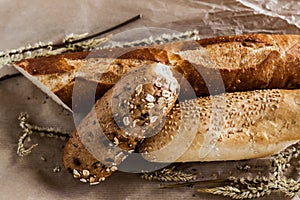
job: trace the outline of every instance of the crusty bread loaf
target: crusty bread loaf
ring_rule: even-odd
[[[261,90],[242,92],[228,93],[221,95],[200,98],[179,103],[173,109],[170,113],[164,127],[161,132],[152,137],[145,139],[139,148],[139,152],[145,152],[144,156],[147,160],[155,162],[178,162],[211,161],[238,160],[269,156],[278,152],[300,140],[300,90],[280,90],[274,89],[272,90]]]
[[[154,46],[155,49],[140,47],[101,50],[90,52],[70,53],[47,57],[26,60],[16,63],[16,67],[25,75],[31,79],[40,87],[50,94],[59,102],[68,108],[72,108],[72,95],[75,79],[79,81],[78,88],[90,88],[96,95],[97,100],[123,76],[128,68],[133,68],[143,63],[159,62],[171,66],[172,69],[184,75],[178,79],[181,84],[181,96],[185,99],[195,98],[194,91],[198,97],[210,94],[218,94],[224,92],[245,91],[257,89],[284,88],[296,88],[300,87],[300,36],[296,35],[276,35],[254,34],[252,35],[243,35],[220,37],[206,39],[202,39],[197,41],[188,41]],[[90,91],[87,89],[82,89],[77,96],[82,98],[76,100],[77,105],[73,106],[81,107],[81,102],[85,102],[85,94]],[[94,69],[84,74],[78,73],[90,64],[94,64]],[[101,71],[97,79],[91,78],[98,70]],[[106,67],[111,63],[113,58],[119,58],[113,62],[114,67]],[[182,80],[183,78],[187,79],[191,87],[188,86],[187,82]],[[95,84],[99,86],[94,89]],[[96,57],[98,62],[95,62]]]
[[[140,47],[134,48],[112,49],[89,52],[73,53],[21,61],[16,64],[16,68],[59,102],[67,108],[81,107],[90,93],[95,94],[97,101],[94,108],[80,124],[78,129],[74,131],[64,150],[63,160],[65,167],[73,172],[74,177],[93,184],[102,181],[114,171],[119,163],[132,151],[137,149],[142,152],[147,160],[158,162],[179,162],[245,159],[270,155],[299,140],[299,107],[300,69],[300,36],[292,35],[273,35],[255,34],[204,39],[197,41],[181,42],[145,48]],[[138,92],[141,86],[134,88],[138,96],[132,102],[132,117],[140,121],[130,120],[124,115],[125,111],[121,109],[120,114],[115,116],[112,109],[118,104],[113,103],[115,93],[126,95],[126,83],[122,82],[122,78],[127,76],[127,72],[137,70],[142,66],[149,66],[149,74],[143,71],[142,76],[149,75],[150,84],[141,87],[148,93]],[[180,85],[179,103],[174,104],[177,96],[176,90],[169,91],[165,107],[167,118],[165,124],[163,119],[166,115],[157,115],[161,107],[156,104],[150,106],[145,103],[146,96],[149,92],[148,99],[153,99],[156,90],[148,90],[154,87],[157,76],[163,75],[150,70],[157,67],[156,63],[166,64]],[[127,130],[124,126],[134,126],[147,125],[141,132]],[[144,139],[149,136],[148,130],[163,128],[157,135]],[[109,144],[99,139],[106,139],[120,149],[110,149]],[[74,85],[78,83],[77,94],[73,95]],[[103,131],[103,136],[99,134],[95,127],[100,127]],[[171,76],[166,76],[164,80],[174,82]],[[152,111],[146,115],[143,115],[143,109]],[[231,93],[220,96],[216,95],[226,91]],[[129,86],[136,81],[128,78]],[[218,96],[211,97],[202,97],[210,94]],[[276,88],[276,90],[256,90]],[[170,93],[174,95],[169,99]],[[144,103],[138,103],[144,99]]]
[[[159,64],[144,65],[130,71],[112,88],[100,99],[96,103],[93,110],[82,120],[77,128],[72,134],[64,149],[63,162],[65,167],[73,172],[74,177],[79,179],[84,182],[89,182],[93,184],[99,183],[116,170],[118,165],[134,150],[137,144],[143,140],[143,138],[151,136],[156,129],[160,129],[163,125],[162,122],[173,106],[178,97],[179,91],[179,85],[169,67],[158,63]]]

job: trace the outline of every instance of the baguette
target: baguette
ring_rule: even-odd
[[[271,89],[275,88],[292,89],[300,87],[300,36],[296,35],[276,35],[255,34],[251,35],[244,35],[220,37],[192,41],[178,42],[162,45],[153,46],[155,49],[142,47],[99,50],[92,52],[69,53],[41,58],[31,59],[25,60],[15,63],[15,67],[52,97],[59,103],[68,109],[72,109],[72,98],[73,89],[76,79],[80,83],[78,88],[88,88],[80,90],[77,96],[81,98],[75,100],[77,105],[73,105],[79,107],[86,101],[86,94],[90,91],[94,92],[97,100],[117,82],[128,70],[136,67],[143,63],[159,62],[168,65],[174,70],[182,74],[182,76],[177,78],[181,85],[181,99],[191,99],[191,98],[217,94],[225,92],[246,91],[258,89]],[[83,74],[78,72],[84,71],[84,68],[89,66],[89,63],[95,67]],[[91,78],[96,73],[100,73],[97,79]],[[106,67],[109,65],[114,67]]]
[[[145,139],[139,148],[139,152],[144,152],[144,158],[152,162],[192,162],[238,160],[265,157],[277,153],[300,140],[300,90],[280,90],[274,89],[272,90],[262,90],[242,92],[228,93],[221,96],[205,97],[186,101],[175,105],[169,115],[164,127],[159,133],[152,137]]]
[[[65,168],[72,172],[74,177],[79,179],[83,182],[88,182],[92,185],[102,181],[116,170],[118,165],[127,157],[128,153],[132,152],[142,139],[151,135],[152,130],[162,128],[162,121],[172,108],[178,97],[179,91],[179,84],[168,67],[158,63],[140,67],[127,73],[123,78],[100,99],[96,103],[93,110],[82,120],[77,128],[72,134],[64,149],[63,160]],[[139,77],[143,77],[143,79],[136,79]]]
[[[132,150],[137,150],[144,155],[144,159],[154,162],[177,162],[231,160],[236,160],[267,156],[278,152],[287,146],[299,141],[299,118],[299,114],[300,62],[300,37],[295,35],[259,35],[248,35],[221,37],[196,41],[174,43],[152,48],[136,48],[101,50],[93,52],[72,53],[49,57],[22,61],[16,64],[16,68],[32,80],[68,108],[72,107],[72,95],[75,82],[79,78],[81,89],[76,100],[78,108],[85,102],[85,92],[94,90],[96,85],[96,97],[97,101],[94,108],[80,124],[77,130],[73,132],[64,150],[63,160],[64,166],[72,172],[74,177],[79,179],[83,182],[98,183],[108,177],[127,156]],[[173,95],[172,101],[166,107],[166,124],[162,119],[165,115],[150,115],[148,119],[155,116],[158,123],[147,128],[158,130],[163,129],[158,134],[148,138],[149,134],[146,128],[142,135],[130,134],[119,127],[112,111],[112,101],[115,91],[120,94],[125,91],[124,85],[118,89],[117,83],[133,71],[146,66],[150,67],[149,80],[155,80],[157,73],[151,70],[156,63],[166,64],[180,85],[180,91],[179,98],[176,90],[172,91]],[[100,146],[99,138],[106,138],[117,147],[121,147],[122,151],[110,151]],[[212,107],[211,103],[220,100],[223,96],[205,97],[211,94],[216,95],[225,92],[233,92],[225,95],[225,107]],[[96,117],[99,125],[104,131],[104,137],[97,135],[93,125]],[[220,112],[225,112],[225,117],[219,119],[211,116]],[[209,123],[218,129],[209,130]],[[169,75],[165,80],[175,82]],[[121,111],[120,120],[124,122],[124,116]],[[131,77],[129,85],[135,82]],[[178,97],[181,103],[174,103]],[[153,110],[160,110],[154,104]],[[256,89],[272,89],[278,88],[274,90],[258,90]],[[230,153],[236,148],[235,154]],[[153,81],[150,86],[156,85]],[[138,112],[133,114],[139,116]]]
[[[85,108],[87,100],[90,96],[95,94],[95,101],[100,98],[123,76],[129,71],[142,65],[150,65],[154,63],[160,63],[168,65],[176,73],[175,76],[181,84],[182,95],[186,90],[185,94],[190,91],[193,95],[194,91],[190,89],[189,85],[183,76],[183,65],[185,71],[188,70],[191,75],[189,81],[198,80],[191,74],[197,74],[193,66],[186,61],[179,58],[179,56],[168,52],[164,50],[147,48],[134,50],[134,54],[128,53],[123,54],[120,58],[115,58],[115,54],[111,53],[107,54],[105,53],[101,54],[102,58],[98,58],[99,50],[94,58],[94,53],[93,51],[91,58],[85,60],[81,59],[73,59],[75,55],[71,54],[55,56],[30,60],[26,60],[16,64],[16,68],[27,77],[33,81],[37,86],[50,95],[60,104],[68,109],[72,108],[72,100],[77,103],[73,107],[80,108],[80,107]],[[79,94],[76,95],[76,100],[72,99],[73,95],[73,89],[75,85],[75,81],[76,81]],[[45,68],[39,66],[44,64],[43,59],[48,59]],[[114,53],[118,54],[121,50],[117,49]],[[126,53],[129,49],[122,49]],[[140,55],[147,56],[142,59]],[[87,55],[85,51],[83,55]]]
[[[288,90],[279,89],[228,93],[223,95],[188,100],[178,103],[170,102],[169,106],[173,105],[172,109],[168,108],[165,113],[167,117],[166,121],[147,126],[145,130],[161,130],[156,135],[148,137],[150,133],[139,135],[135,130],[126,135],[117,123],[118,119],[114,120],[112,112],[113,99],[112,92],[111,88],[101,99],[96,102],[95,112],[90,112],[82,121],[77,129],[72,134],[70,139],[64,149],[63,161],[66,168],[73,173],[74,178],[78,178],[83,182],[88,182],[93,185],[103,181],[115,171],[119,165],[126,159],[128,154],[137,149],[148,162],[201,162],[214,161],[241,160],[268,156],[277,153],[300,140],[300,89]],[[111,146],[102,142],[105,136],[116,146],[123,150],[111,150]],[[157,122],[161,122],[163,115],[157,115],[158,108],[156,110]],[[117,93],[122,93],[126,85],[117,89]],[[124,109],[120,109],[120,116],[124,120]],[[99,135],[98,125],[102,128],[104,135]],[[141,93],[144,99],[146,93]],[[97,118],[99,124],[94,123]]]

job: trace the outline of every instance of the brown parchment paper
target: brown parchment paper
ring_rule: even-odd
[[[144,14],[142,19],[112,32],[114,34],[121,34],[127,31],[126,35],[134,38],[137,28],[147,32],[147,27],[157,28],[160,32],[185,31],[197,29],[200,37],[212,37],[218,35],[223,35],[249,33],[279,33],[300,34],[300,1],[270,0],[265,1],[251,0],[207,0],[203,1],[193,0],[126,0],[122,1],[112,0],[89,0],[85,1],[73,0],[33,1],[1,0],[0,5],[0,51],[15,48],[40,41],[46,42],[50,41],[55,42],[60,41],[66,34],[87,32],[94,33],[103,30],[121,22],[139,13]],[[0,107],[1,111],[0,122],[0,199],[95,199],[200,199],[229,199],[225,197],[202,194],[198,194],[196,190],[198,186],[163,190],[158,188],[159,183],[143,180],[136,174],[118,172],[99,185],[92,187],[74,180],[70,174],[63,169],[61,158],[64,141],[36,137],[32,138],[33,142],[38,142],[39,146],[27,157],[18,157],[16,153],[18,137],[22,134],[22,130],[19,128],[17,118],[20,112],[27,111],[31,117],[30,121],[38,125],[56,127],[69,132],[74,128],[72,114],[56,104],[25,78],[20,75],[0,82]],[[199,180],[211,180],[235,174],[238,168],[246,164],[243,162],[192,164],[182,167],[186,170],[192,168],[199,171]],[[0,69],[0,77],[16,73],[12,68],[7,67]],[[276,193],[264,199],[289,199],[281,194]],[[267,163],[269,161],[249,161],[250,164],[257,165],[257,162]],[[61,171],[57,173],[52,172],[55,167],[60,167]],[[268,163],[262,165],[268,168]]]

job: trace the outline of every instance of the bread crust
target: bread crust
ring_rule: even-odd
[[[116,167],[127,157],[129,153],[133,152],[138,143],[151,134],[153,130],[158,129],[162,126],[161,122],[171,109],[177,99],[179,92],[179,85],[168,66],[156,63],[149,66],[143,66],[125,75],[120,82],[113,87],[100,99],[96,103],[92,110],[80,123],[76,129],[72,134],[64,149],[63,160],[64,166],[72,172],[76,171],[76,177],[90,183],[98,182],[102,181],[118,168]],[[89,176],[85,178],[82,174],[84,170],[89,172]],[[144,77],[138,81],[137,77]]]
[[[265,90],[242,92],[228,93],[222,96],[206,97],[195,99],[180,103],[169,115],[169,118],[161,132],[154,136],[144,140],[139,149],[140,152],[145,152],[144,157],[148,160],[154,162],[188,162],[211,161],[239,160],[270,156],[299,141],[300,137],[300,90],[278,90]],[[182,152],[177,157],[173,156],[174,152]],[[176,140],[180,141],[187,140],[184,143],[176,144]],[[172,144],[174,139],[176,145]],[[205,143],[208,141],[212,141],[212,143]]]
[[[119,77],[113,83],[107,83],[104,77],[109,71],[103,73],[102,78],[95,80],[91,80],[89,76],[85,77],[74,75],[79,69],[68,61],[73,60],[82,61],[95,58],[102,59],[110,59],[119,58],[118,62],[122,65],[122,60],[140,60],[144,62],[159,62],[168,65],[174,70],[182,74],[181,80],[182,98],[187,99],[204,96],[218,94],[225,92],[246,91],[258,89],[271,89],[275,88],[292,89],[300,87],[300,36],[296,35],[276,35],[254,34],[252,35],[222,36],[213,38],[201,39],[197,41],[188,41],[152,46],[155,48],[143,47],[121,48],[100,50],[89,52],[85,52],[69,53],[41,58],[25,60],[16,63],[17,68],[21,68],[28,73],[27,75],[36,77],[43,85],[50,81],[60,83],[63,77],[68,77],[66,82],[55,88],[48,87],[48,92],[54,93],[70,108],[72,108],[72,94],[75,80],[78,76],[86,83],[97,84],[96,98],[100,98],[124,74],[118,74]],[[132,64],[130,68],[136,67],[138,65]]]

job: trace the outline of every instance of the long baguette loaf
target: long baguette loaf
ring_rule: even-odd
[[[221,96],[205,97],[187,101],[177,104],[170,113],[164,127],[159,133],[152,137],[145,139],[139,148],[139,152],[146,152],[143,157],[152,162],[177,162],[210,161],[238,160],[269,156],[276,153],[297,142],[300,140],[300,90],[275,90],[262,90],[243,92],[228,93]]]
[[[173,105],[175,101],[165,104],[172,107],[171,111],[166,110],[167,118],[165,122],[146,125],[146,130],[151,132],[144,135],[138,135],[143,132],[132,131],[124,132],[124,127],[118,125],[118,118],[114,119],[112,110],[114,106],[119,106],[111,100],[119,97],[127,86],[123,83],[114,97],[112,93],[113,89],[109,90],[101,99],[96,102],[95,111],[89,113],[81,123],[77,130],[73,132],[70,139],[65,147],[63,156],[64,166],[72,172],[74,177],[91,184],[98,183],[113,173],[126,157],[128,152],[132,152],[138,145],[138,151],[143,154],[145,159],[152,162],[184,162],[238,160],[270,156],[299,141],[300,137],[300,89],[288,90],[263,90],[229,93],[222,95],[189,100]],[[160,109],[155,109],[159,104],[158,100],[153,100],[156,117],[156,122],[160,122],[164,115],[157,114]],[[124,110],[119,110],[121,122],[125,119],[123,114]],[[138,92],[145,99],[148,92]],[[152,131],[157,134],[143,140],[145,136],[151,135]],[[122,147],[122,150],[114,151],[113,147]],[[139,118],[140,114],[134,113],[135,118]],[[106,136],[109,142],[104,142]],[[139,100],[133,103],[144,102]],[[98,130],[102,128],[103,134]],[[110,141],[114,145],[108,145]],[[146,107],[141,107],[143,111]],[[152,115],[148,115],[150,120]]]
[[[220,37],[207,39],[202,39],[197,41],[179,42],[163,45],[154,46],[156,49],[142,48],[143,47],[101,50],[90,52],[70,53],[42,58],[32,59],[26,60],[16,63],[16,68],[29,78],[36,84],[61,104],[68,108],[72,108],[72,95],[75,79],[80,83],[79,86],[79,93],[77,96],[82,98],[76,99],[77,106],[80,107],[82,102],[85,102],[85,94],[91,90],[96,94],[96,99],[100,98],[103,94],[117,82],[127,71],[144,63],[159,62],[168,65],[174,70],[182,74],[183,78],[187,79],[191,87],[187,86],[186,80],[181,83],[182,93],[183,98],[187,99],[195,97],[194,91],[198,97],[205,95],[222,93],[223,92],[245,91],[257,89],[284,88],[298,88],[300,85],[300,36],[294,35],[273,35],[255,34],[253,35],[244,35]],[[96,73],[97,79],[93,78]],[[93,69],[88,71],[85,68]],[[78,73],[82,71],[86,73]]]

